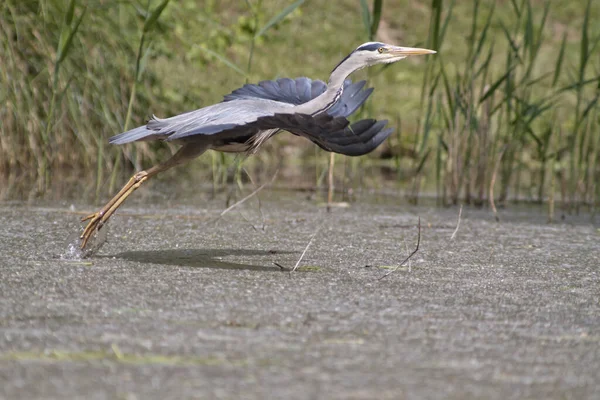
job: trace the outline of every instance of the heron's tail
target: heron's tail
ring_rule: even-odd
[[[157,132],[149,129],[144,125],[125,132],[119,134],[114,136],[109,139],[109,143],[114,144],[123,144],[141,140],[148,140],[154,138]]]

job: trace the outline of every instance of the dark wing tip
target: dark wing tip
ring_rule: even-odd
[[[342,130],[328,135],[320,135],[311,140],[326,150],[349,156],[360,156],[372,152],[393,132],[392,128],[384,129],[387,123],[387,120],[378,121],[371,119],[367,119],[356,122]]]

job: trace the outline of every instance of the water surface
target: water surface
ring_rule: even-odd
[[[129,398],[332,398],[381,399],[416,398],[495,399],[518,398],[597,398],[600,394],[600,226],[589,216],[567,216],[561,223],[547,224],[544,208],[512,207],[501,211],[498,224],[489,211],[465,208],[454,240],[458,209],[408,205],[398,197],[361,195],[347,207],[335,207],[330,214],[305,192],[266,191],[226,215],[218,218],[225,206],[224,193],[213,199],[203,190],[190,190],[191,196],[148,188],[138,191],[110,223],[106,244],[93,256],[83,260],[69,249],[81,227],[77,219],[96,208],[80,201],[5,202],[0,207],[0,398]],[[405,258],[416,246],[418,217],[422,223],[420,250],[409,263],[382,280],[377,279]],[[282,272],[274,263],[293,268],[313,235],[314,239],[295,273]]]

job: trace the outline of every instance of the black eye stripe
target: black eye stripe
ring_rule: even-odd
[[[386,46],[382,43],[378,42],[374,43],[371,43],[360,47],[355,51],[376,51],[380,48]]]

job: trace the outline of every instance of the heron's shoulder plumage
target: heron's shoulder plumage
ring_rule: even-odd
[[[283,78],[275,80],[270,80],[262,81],[257,84],[247,84],[224,97],[224,102],[242,99],[253,99],[258,98],[288,103],[295,105],[302,104],[309,101],[323,93],[326,88],[325,82],[318,80],[312,80],[306,77],[295,78],[297,79]]]
[[[252,99],[258,98],[297,105],[303,104],[317,97],[325,92],[326,88],[325,82],[304,77],[294,79],[283,78],[271,81],[263,81],[257,84],[247,84],[224,97],[224,102],[230,102],[235,100]],[[366,101],[373,91],[372,87],[365,89],[366,81],[361,81],[354,83],[348,78],[344,83],[342,95],[338,101],[326,112],[331,115],[347,117],[353,113]]]

